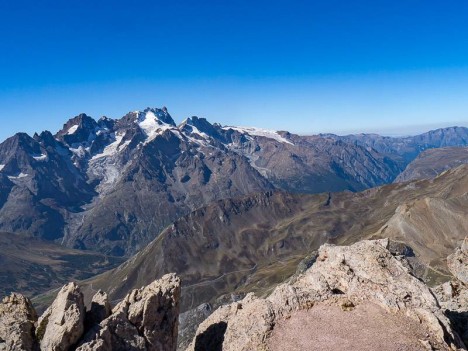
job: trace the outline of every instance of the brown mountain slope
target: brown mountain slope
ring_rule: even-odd
[[[415,160],[411,162],[401,174],[396,178],[395,182],[401,182],[419,179],[428,179],[436,176],[445,170],[459,166],[459,165],[468,163],[468,148],[464,147],[446,147],[448,148],[433,149],[427,150],[421,153]]]
[[[69,249],[58,245],[35,238],[29,238],[16,234],[0,232],[0,295],[4,296],[12,292],[17,291],[27,296],[32,296],[57,287],[71,280],[80,280],[85,279],[110,269],[122,263],[122,258],[106,256],[102,254]]]
[[[224,200],[196,211],[178,220],[142,251],[124,264],[87,282],[89,290],[106,289],[114,300],[121,298],[129,289],[144,285],[167,272],[177,272],[181,277],[183,285],[182,310],[188,310],[200,304],[234,292],[253,291],[264,292],[293,273],[300,260],[323,243],[349,244],[364,238],[388,237],[403,241],[413,248],[420,261],[429,266],[427,278],[433,282],[444,280],[447,274],[444,259],[459,243],[465,236],[468,228],[468,166],[463,166],[446,172],[435,179],[384,186],[359,193],[348,193],[309,195],[293,195],[281,193],[265,193],[233,200]]]

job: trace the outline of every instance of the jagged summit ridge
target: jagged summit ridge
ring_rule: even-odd
[[[130,256],[149,242],[175,219],[215,200],[277,189],[300,193],[315,193],[346,190],[357,191],[392,182],[402,169],[398,160],[380,153],[371,148],[340,140],[320,137],[305,137],[284,132],[277,132],[256,128],[225,127],[198,117],[190,117],[177,126],[166,108],[147,108],[141,111],[130,112],[119,119],[102,118],[97,121],[83,113],[69,120],[56,135],[44,132],[32,138],[25,134],[19,134],[0,144],[0,230],[25,233],[41,237],[60,239],[62,244],[75,248],[97,250],[107,254]]]
[[[259,128],[249,127],[222,126],[218,124],[212,124],[204,118],[194,116],[185,119],[178,127],[166,108],[152,108],[148,107],[141,111],[130,112],[122,118],[116,120],[104,117],[97,122],[85,114],[81,114],[69,120],[56,135],[57,139],[65,142],[77,156],[83,157],[88,154],[93,158],[92,145],[97,136],[106,136],[108,145],[123,138],[128,129],[138,128],[146,144],[166,131],[170,131],[180,138],[194,138],[196,142],[202,140],[209,143],[215,140],[228,144],[230,137],[226,138],[225,134],[230,134],[234,131],[246,135],[248,139],[253,136],[262,137],[281,142],[292,144],[292,142],[281,136],[278,132]]]

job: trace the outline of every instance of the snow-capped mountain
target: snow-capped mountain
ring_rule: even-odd
[[[271,131],[258,128],[222,126],[197,117],[190,117],[177,126],[166,108],[148,108],[142,111],[131,112],[119,119],[102,118],[97,121],[83,113],[69,120],[58,133],[44,132],[33,137],[19,133],[0,144],[0,230],[26,234],[57,241],[69,247],[94,250],[115,255],[131,255],[152,240],[170,223],[193,210],[216,200],[269,190],[278,189],[294,192],[310,193],[346,190],[356,191],[393,181],[402,169],[392,158],[366,146],[326,137],[304,137],[284,132]]]

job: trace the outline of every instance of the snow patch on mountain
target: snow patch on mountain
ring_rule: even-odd
[[[145,112],[137,112],[137,117],[136,121],[139,126],[147,136],[147,141],[146,139],[145,144],[151,141],[161,134],[166,130],[176,131],[178,129],[171,125],[160,120],[152,110]]]
[[[179,138],[185,137],[189,142],[208,147],[212,147],[210,144],[211,137],[207,134],[203,132],[202,132],[196,127],[192,125],[189,125],[185,126],[182,124],[180,125],[184,128],[179,127]]]
[[[90,167],[88,171],[92,178],[100,180],[98,187],[96,189],[100,197],[104,196],[107,193],[112,190],[114,185],[118,180],[125,166],[120,164],[116,158],[112,157],[100,157],[90,160]]]
[[[239,132],[245,134],[249,134],[249,135],[265,137],[271,139],[273,139],[279,142],[294,145],[293,143],[280,135],[276,131],[265,129],[253,127],[240,127],[224,126],[226,127],[222,127],[222,129],[227,130],[231,129]]]
[[[268,178],[272,175],[272,173],[271,169],[270,169],[256,165],[257,160],[260,158],[258,155],[252,155],[246,154],[245,156],[249,161],[250,165],[253,167],[261,174],[265,177]]]
[[[74,134],[77,130],[79,126],[80,125],[74,125],[72,126],[68,129],[68,130],[66,134],[69,135]]]
[[[154,135],[159,127],[161,122],[157,119],[156,115],[151,111],[146,112],[148,113],[138,113],[138,118],[137,122],[140,128],[144,131],[146,135],[150,138]]]
[[[108,145],[104,148],[103,152],[95,155],[91,158],[91,161],[104,157],[112,156],[123,150],[130,144],[131,140],[128,140],[122,143],[122,140],[124,136],[123,134],[119,134],[115,136],[115,141]]]
[[[29,176],[28,174],[24,173],[20,172],[22,173],[20,173],[16,176],[9,176],[7,177],[11,180],[14,180],[22,178]]]
[[[81,158],[85,157],[88,152],[89,154],[90,148],[91,147],[85,147],[81,145],[76,148],[69,148],[70,151],[78,157]]]
[[[197,134],[207,140],[210,139],[210,136],[203,132],[202,132],[196,127],[192,125],[191,124],[192,132],[192,133]]]
[[[32,155],[33,158],[37,161],[47,161],[48,159],[48,158],[47,154],[43,154],[39,155]]]
[[[6,166],[4,164],[0,164],[0,171],[4,169],[3,168]]]
[[[99,186],[103,189],[107,186],[111,185],[116,182],[120,174],[120,172],[118,168],[113,165],[111,165],[112,166],[109,166],[104,175],[103,183]]]
[[[93,156],[90,160],[88,174],[92,174],[92,178],[96,178],[100,180],[100,183],[96,189],[101,197],[113,188],[113,186],[118,180],[122,172],[122,167],[119,162],[118,154],[127,148],[131,141],[132,140],[127,140],[123,141],[126,133],[118,133],[120,134],[111,135],[114,141],[107,145],[102,152]]]

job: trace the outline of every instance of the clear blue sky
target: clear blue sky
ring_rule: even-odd
[[[40,1],[0,0],[0,140],[18,131],[34,132],[46,129],[57,131],[67,119],[83,111],[96,118],[104,115],[117,118],[132,110],[166,105],[177,122],[193,114],[228,125],[250,125],[301,133],[371,131],[387,134],[408,134],[439,126],[468,125],[468,0],[343,1],[329,0],[317,1],[234,1],[148,1],[92,0]]]

